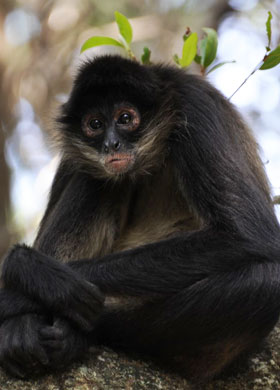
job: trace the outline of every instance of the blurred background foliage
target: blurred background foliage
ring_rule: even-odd
[[[117,27],[114,21],[114,11],[118,10],[129,18],[134,31],[133,50],[140,59],[144,44],[152,49],[152,61],[172,61],[172,54],[181,51],[183,34],[187,26],[198,33],[205,26],[217,29],[219,34],[218,61],[236,60],[235,64],[226,65],[211,74],[209,78],[228,98],[264,56],[266,41],[265,23],[268,9],[272,12],[273,48],[280,44],[280,0],[208,0],[203,2],[198,0],[44,0],[0,0],[0,257],[12,243],[20,239],[31,243],[46,203],[48,190],[59,158],[47,143],[52,126],[51,119],[54,105],[65,101],[74,72],[80,61],[95,54],[106,52],[117,52],[115,47],[103,47],[89,50],[80,56],[80,49],[85,40],[94,35],[103,35],[117,37]],[[254,75],[232,100],[250,123],[262,148],[262,157],[272,184],[274,195],[280,194],[280,72],[279,67]]]

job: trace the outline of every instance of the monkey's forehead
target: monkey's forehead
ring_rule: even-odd
[[[130,60],[117,55],[104,55],[106,56],[96,57],[83,63],[80,68],[75,81],[81,82],[86,80],[96,84],[103,84],[112,81],[133,84],[133,82],[142,82],[144,81],[154,83],[154,78],[148,68],[135,61]]]
[[[157,78],[151,68],[145,67],[134,61],[117,56],[106,55],[86,61],[80,68],[74,81],[72,95],[88,95],[108,98],[112,97],[120,100],[124,100],[131,96],[138,99],[153,100],[159,92],[159,83]]]

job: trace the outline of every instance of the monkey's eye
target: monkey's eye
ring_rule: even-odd
[[[98,115],[94,115],[90,114],[84,117],[82,123],[82,130],[84,134],[88,137],[92,138],[101,135],[104,129],[104,123],[100,117],[100,120]]]
[[[128,132],[134,131],[139,127],[140,121],[140,117],[139,113],[137,109],[129,105],[120,105],[115,111],[113,116],[115,123],[119,129],[121,131]]]
[[[95,119],[91,119],[88,123],[89,128],[93,130],[97,130],[101,128],[103,124],[99,119],[93,118]]]
[[[132,118],[131,114],[126,112],[122,114],[118,119],[117,123],[120,124],[129,124],[131,122]]]

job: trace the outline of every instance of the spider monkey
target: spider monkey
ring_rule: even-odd
[[[253,136],[232,105],[204,79],[168,65],[144,65],[118,56],[104,56],[85,62],[77,74],[69,99],[62,107],[57,122],[56,137],[61,153],[61,161],[52,185],[48,205],[33,247],[18,245],[11,249],[3,263],[0,308],[0,362],[7,371],[19,377],[66,365],[82,356],[92,343],[145,354],[179,368],[191,378],[213,378],[245,351],[249,350],[269,333],[278,319],[280,308],[280,251],[279,226],[275,216],[268,183]]]

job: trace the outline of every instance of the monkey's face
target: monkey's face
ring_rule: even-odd
[[[120,103],[110,107],[102,106],[102,108],[97,108],[90,110],[90,112],[83,116],[82,121],[81,130],[83,134],[85,142],[93,148],[98,154],[100,163],[108,174],[124,174],[134,167],[135,159],[135,143],[139,136],[140,125],[141,121],[140,114],[137,108],[128,103]]]
[[[175,111],[172,100],[172,95],[167,93],[165,81],[160,81],[152,66],[145,67],[135,62],[116,56],[104,56],[85,63],[81,68],[76,78],[68,101],[63,106],[58,121],[63,126],[58,129],[58,137],[62,150],[79,170],[86,170],[96,177],[108,179],[119,179],[125,175],[133,178],[138,175],[145,175],[160,167],[168,149],[165,147],[167,135],[174,123],[174,115]]]

